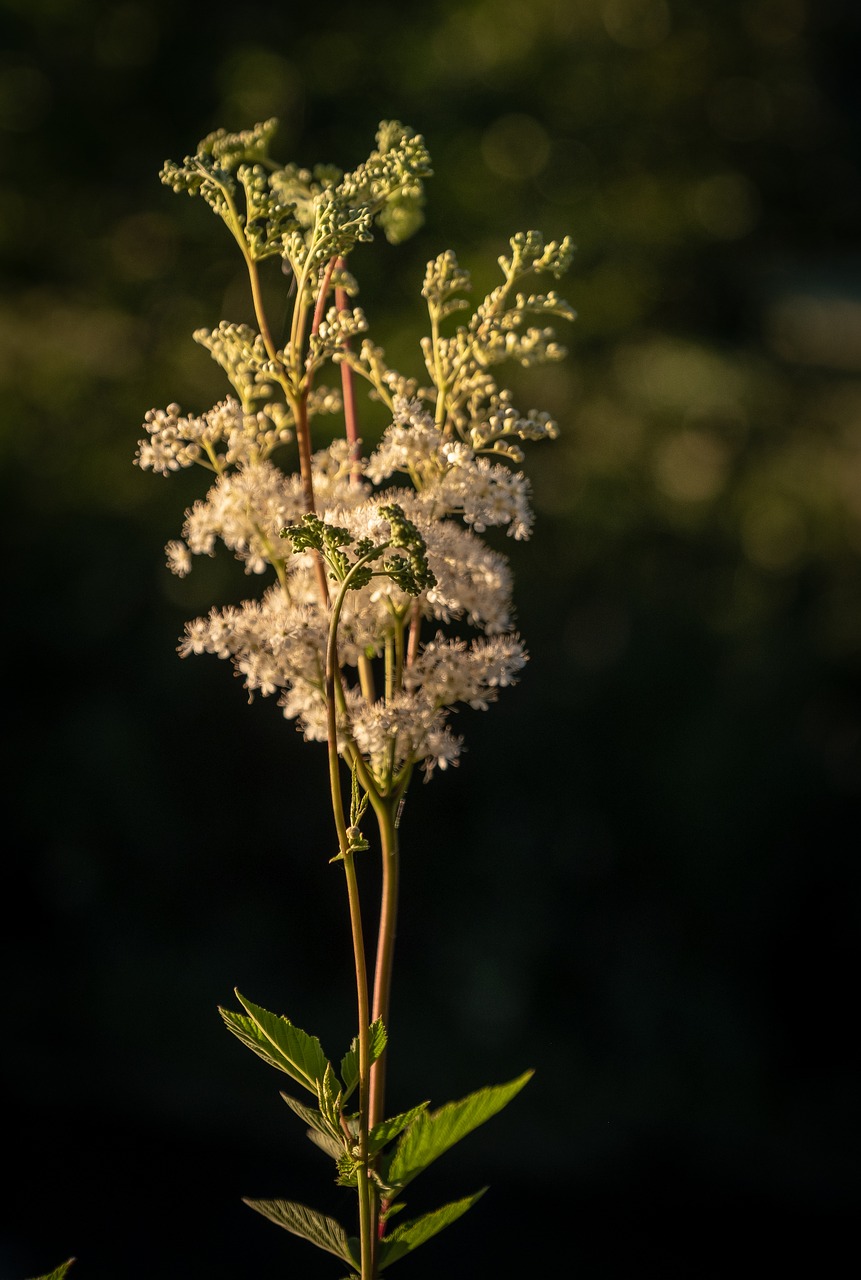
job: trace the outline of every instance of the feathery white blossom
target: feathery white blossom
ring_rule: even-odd
[[[513,626],[509,561],[479,536],[494,527],[519,540],[529,537],[533,523],[529,481],[516,467],[524,457],[518,441],[554,438],[558,427],[548,413],[520,413],[489,371],[507,355],[525,364],[559,358],[551,330],[527,325],[528,314],[570,314],[556,294],[510,296],[509,287],[520,271],[562,269],[568,242],[545,246],[536,232],[512,239],[512,257],[500,259],[506,280],[450,338],[439,335],[439,321],[465,305],[455,294],[470,282],[450,253],[430,265],[424,292],[435,320],[434,337],[421,344],[434,387],[429,390],[387,368],[382,349],[365,339],[357,356],[346,342],[362,335],[368,325],[360,308],[328,310],[308,344],[308,375],[327,360],[345,363],[370,380],[376,397],[393,405],[392,421],[367,459],[358,460],[355,440],[338,439],[311,457],[311,477],[319,541],[307,541],[308,480],[277,465],[272,455],[291,438],[298,398],[276,399],[278,379],[261,335],[246,326],[223,325],[197,336],[227,371],[243,402],[229,397],[198,417],[182,414],[177,404],[149,411],[135,461],[143,469],[165,474],[199,464],[216,474],[208,492],[186,512],[181,536],[166,545],[167,567],[180,578],[189,573],[195,555],[213,555],[219,542],[234,553],[249,575],[276,575],[259,598],[223,607],[187,623],[178,647],[181,655],[208,653],[230,661],[250,696],[276,697],[283,713],[311,741],[326,741],[330,731],[325,656],[331,619],[337,616],[337,749],[354,761],[357,752],[380,785],[387,788],[421,762],[427,774],[458,764],[462,743],[447,721],[458,707],[486,710],[518,677],[528,656]],[[340,408],[338,392],[304,386],[301,392],[308,417]],[[438,633],[421,644],[421,620],[469,625],[480,634],[470,639]],[[406,555],[421,555],[424,578],[405,577]],[[328,557],[329,591],[321,590],[320,556]]]
[[[459,440],[448,440],[419,402],[396,398],[393,424],[386,430],[380,445],[372,454],[364,469],[369,478],[377,484],[397,472],[407,473],[418,486],[421,499],[437,515],[458,514],[479,533],[489,527],[507,525],[509,535],[519,539],[528,539],[533,523],[528,480],[522,472],[513,472],[506,465],[477,456],[473,448]],[[505,435],[523,420],[507,407],[499,411],[513,414],[513,423],[503,423],[498,416],[495,426],[488,426],[489,437]]]

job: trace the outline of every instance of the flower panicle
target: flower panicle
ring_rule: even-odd
[[[261,312],[258,326],[223,322],[193,334],[225,374],[232,393],[202,415],[185,414],[176,403],[147,412],[135,464],[162,476],[199,465],[210,473],[210,487],[186,511],[181,535],[166,546],[168,568],[182,578],[196,559],[226,546],[250,576],[269,580],[259,597],[212,610],[188,623],[179,645],[181,656],[210,653],[230,662],[250,695],[272,696],[308,740],[326,740],[332,725],[323,676],[331,603],[320,595],[319,560],[339,588],[337,656],[341,671],[335,727],[340,752],[362,755],[371,776],[387,786],[420,763],[428,774],[457,765],[463,744],[447,722],[458,706],[484,711],[517,680],[529,656],[513,626],[512,577],[508,560],[484,540],[496,528],[516,540],[528,538],[534,521],[523,446],[558,436],[557,420],[542,409],[520,410],[496,373],[505,360],[526,366],[556,361],[564,354],[550,321],[574,319],[574,310],[554,288],[541,291],[531,283],[541,273],[559,279],[571,263],[571,238],[546,242],[536,230],[516,234],[499,260],[503,280],[470,312],[471,275],[450,249],[429,262],[421,289],[433,331],[421,344],[428,383],[394,370],[370,332],[347,255],[379,227],[395,243],[419,226],[431,160],[422,137],[398,121],[382,122],[369,158],[353,170],[279,163],[269,153],[278,122],[271,120],[237,133],[213,132],[181,163],[166,162],[161,178],[175,190],[200,196],[224,219],[251,268],[264,257],[281,255],[296,315],[307,309],[279,350]],[[317,415],[342,412],[346,397],[323,381],[327,367],[356,378],[390,411],[390,423],[365,457],[353,433],[311,454],[304,433]],[[285,462],[294,442],[308,451],[300,475]],[[330,290],[340,291],[337,306],[325,306]],[[420,637],[425,624],[437,626],[433,639]]]

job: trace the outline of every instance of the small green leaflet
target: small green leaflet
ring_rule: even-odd
[[[503,1108],[527,1083],[534,1072],[528,1071],[516,1079],[506,1084],[484,1088],[459,1101],[447,1104],[434,1112],[423,1112],[401,1138],[384,1173],[385,1182],[399,1192],[420,1173],[448,1149]]]
[[[282,1091],[281,1096],[290,1109],[302,1119],[308,1127],[311,1127],[322,1133],[330,1133],[329,1127],[324,1119],[318,1112],[294,1099]]]
[[[333,1130],[324,1116],[282,1092],[281,1096],[287,1105],[304,1121],[307,1126],[308,1137],[321,1149],[333,1158],[337,1160],[343,1152],[343,1140],[341,1130]]]
[[[63,1280],[75,1259],[71,1258],[64,1263],[44,1276],[37,1278],[37,1280]]]
[[[393,1139],[412,1124],[415,1119],[426,1109],[428,1103],[424,1102],[409,1110],[399,1115],[383,1121],[372,1127],[369,1133],[369,1153],[374,1154],[378,1152]]]
[[[359,1077],[359,1052],[358,1037],[355,1037],[347,1054],[342,1058],[340,1066],[341,1076],[344,1086],[343,1100],[345,1101],[354,1090],[358,1083]],[[377,1019],[370,1027],[370,1059],[372,1063],[380,1057],[386,1046],[387,1038],[385,1028],[381,1019]]]
[[[338,1132],[340,1124],[342,1097],[342,1090],[339,1082],[330,1064],[327,1062],[323,1080],[318,1082],[318,1104],[321,1116],[329,1126],[331,1131]]]
[[[281,1200],[253,1200],[245,1198],[245,1203],[278,1225],[293,1233],[306,1239],[320,1248],[333,1253],[351,1266],[357,1265],[358,1259],[352,1255],[346,1232],[337,1221],[298,1203]]]
[[[382,1242],[380,1271],[414,1250],[466,1213],[485,1192],[485,1187],[474,1195],[444,1206],[419,1218],[403,1223],[394,1229]]]
[[[328,1135],[310,1127],[307,1131],[307,1135],[308,1139],[328,1156],[337,1162],[343,1154],[343,1145]]]
[[[329,1065],[318,1039],[310,1036],[292,1024],[286,1017],[276,1016],[246,1000],[236,991],[237,997],[247,1012],[247,1016],[223,1008],[219,1010],[227,1026],[243,1043],[271,1065],[286,1073],[318,1098],[318,1081],[322,1081]]]

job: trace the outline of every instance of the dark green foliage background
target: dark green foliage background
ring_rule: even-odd
[[[245,6],[3,0],[0,48],[2,485],[7,715],[3,1082],[6,1189],[0,1202],[0,1278],[22,1280],[76,1255],[75,1280],[337,1276],[336,1264],[251,1213],[239,1197],[294,1197],[343,1215],[350,1205],[276,1093],[282,1082],[227,1035],[215,1010],[234,989],[316,1033],[339,1055],[354,1031],[346,909],[326,806],[324,762],[264,700],[250,706],[223,663],[175,658],[182,622],[249,585],[223,557],[178,583],[162,566],[161,548],[198,492],[196,476],[144,476],[130,464],[144,411],[172,400],[201,411],[226,392],[215,367],[189,337],[196,326],[250,318],[238,256],[206,208],[162,189],[156,173],[211,129],[280,116],[279,156],[352,166],[366,155],[379,119],[399,116],[425,133],[435,164],[425,229],[401,250],[378,243],[355,258],[373,334],[405,372],[417,371],[418,292],[426,259],[451,246],[485,289],[510,232],[573,233],[580,253],[566,292],[580,312],[566,365],[517,380],[519,402],[555,411],[564,437],[530,455],[539,521],[533,543],[511,546],[521,627],[533,656],[520,687],[486,715],[462,715],[469,749],[458,772],[414,788],[404,820],[404,897],[393,1013],[392,1108],[447,1099],[535,1066],[537,1076],[509,1111],[434,1168],[410,1205],[418,1210],[492,1184],[474,1213],[401,1267],[404,1275],[722,1276],[797,1265],[826,1272],[848,1230],[855,1110],[848,969],[858,925],[856,854],[861,776],[861,301],[858,13],[849,0],[529,0]]]

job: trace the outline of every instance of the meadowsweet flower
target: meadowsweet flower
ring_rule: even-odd
[[[516,682],[516,674],[525,664],[527,656],[518,636],[500,636],[468,642],[460,638],[451,639],[438,632],[436,638],[424,646],[416,661],[405,673],[405,686],[411,690],[421,689],[423,697],[439,707],[452,707],[457,703],[465,703],[474,709],[486,710],[498,695],[498,690]]]
[[[439,467],[442,432],[436,427],[432,416],[425,411],[418,400],[395,396],[394,401],[393,423],[385,431],[379,446],[374,450],[366,465],[366,475],[378,485],[398,471],[427,481]]]
[[[192,570],[192,556],[187,545],[182,540],[171,540],[165,548],[167,566],[175,576],[184,577]]]
[[[508,526],[507,533],[520,541],[530,537],[533,521],[530,503],[530,484],[523,472],[513,472],[503,464],[476,457],[464,444],[448,449],[447,470],[432,493],[433,500],[444,504],[449,512],[460,514],[466,523],[481,533],[491,526]]]
[[[420,402],[396,397],[394,404],[393,423],[385,432],[381,443],[368,460],[365,470],[371,480],[378,484],[398,472],[407,473],[416,485],[423,501],[437,514],[458,514],[479,533],[491,526],[508,525],[508,533],[518,539],[526,539],[530,534],[533,520],[530,504],[530,489],[526,477],[500,463],[476,456],[475,450],[461,439],[447,439]],[[486,439],[501,437],[521,423],[528,425],[513,409],[503,408],[497,415],[495,424],[488,425]],[[479,429],[475,427],[472,434],[479,436]],[[505,422],[500,415],[508,414]]]
[[[326,743],[337,852],[345,870],[356,962],[359,1032],[337,1075],[316,1040],[240,997],[245,1014],[221,1013],[241,1039],[315,1095],[318,1114],[287,1098],[336,1158],[336,1181],[359,1192],[359,1239],[356,1248],[338,1223],[291,1201],[249,1201],[253,1207],[341,1257],[367,1280],[403,1252],[397,1233],[386,1236],[376,1168],[392,1171],[416,1130],[391,1122],[394,1159],[377,1139],[386,1109],[379,1055],[387,1022],[396,908],[399,815],[416,767],[428,778],[458,764],[464,742],[449,723],[460,709],[486,710],[519,676],[528,656],[513,623],[511,567],[481,536],[503,527],[515,540],[529,537],[533,520],[520,443],[556,435],[554,419],[534,409],[522,415],[491,373],[506,358],[527,366],[557,359],[563,353],[545,319],[574,314],[558,294],[519,291],[539,273],[562,274],[571,256],[570,240],[547,243],[534,231],[516,234],[499,262],[504,280],[474,308],[462,295],[471,279],[450,250],[429,263],[422,290],[432,334],[419,344],[430,386],[388,367],[383,349],[364,335],[369,327],[346,259],[379,226],[394,244],[419,226],[429,159],[422,137],[395,120],[382,123],[367,161],[348,174],[329,166],[280,165],[268,155],[276,120],[237,133],[215,130],[183,162],[166,162],[162,181],[208,203],[237,241],[249,273],[256,326],[224,322],[193,334],[222,370],[235,393],[198,416],[183,414],[176,403],[147,413],[135,463],[162,476],[198,465],[210,473],[207,491],[186,510],[181,535],[165,547],[168,569],[182,579],[195,559],[226,547],[261,586],[240,604],[226,604],[186,623],[177,648],[181,656],[210,654],[229,663],[249,697],[272,698],[307,741]],[[376,822],[383,867],[374,989],[368,989],[356,855],[372,846],[368,822]],[[353,378],[369,383],[371,398],[391,409],[391,422],[366,460],[361,457]],[[279,257],[290,283],[286,325],[270,323],[256,264]],[[466,1099],[473,1126],[497,1111],[525,1082],[529,1075]],[[344,431],[315,453],[316,416],[344,409]],[[324,385],[328,366],[339,366],[344,395]],[[442,1225],[460,1215],[469,1200],[440,1211]],[[405,1178],[393,1178],[384,1198],[397,1198]],[[343,1108],[351,1093],[358,1094],[358,1111]],[[466,309],[465,323],[448,323]]]
[[[197,418],[182,417],[180,406],[172,402],[166,409],[154,409],[146,412],[144,425],[149,434],[149,439],[139,441],[135,459],[135,463],[143,470],[151,470],[158,474],[164,474],[194,465],[201,455],[201,441],[205,428],[204,420]]]

